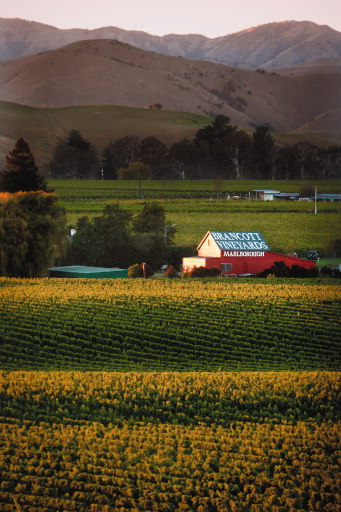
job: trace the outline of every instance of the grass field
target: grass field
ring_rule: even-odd
[[[47,279],[25,280],[1,278],[0,299],[1,324],[0,387],[1,484],[0,512],[112,512],[188,511],[193,512],[304,512],[319,511],[338,512],[340,508],[338,461],[340,430],[340,285],[333,279],[301,280],[241,280],[237,278],[212,280],[81,280]]]
[[[300,255],[304,255],[308,249],[314,249],[323,254],[333,240],[340,238],[340,221],[341,203],[318,202],[318,214],[314,215],[314,206],[313,202],[274,201],[226,200],[226,196],[238,192],[247,196],[250,190],[269,188],[284,191],[299,191],[303,182],[224,181],[220,199],[215,192],[215,184],[213,180],[143,181],[142,186],[144,197],[143,201],[136,199],[137,185],[136,181],[81,181],[51,180],[49,184],[61,198],[61,204],[66,208],[69,225],[75,224],[80,217],[86,215],[90,217],[101,214],[105,205],[118,202],[122,207],[134,211],[141,209],[144,201],[157,201],[165,208],[168,222],[176,224],[177,232],[175,238],[176,244],[193,246],[193,251],[208,230],[229,231],[260,231],[272,250],[280,252],[290,252],[294,250]],[[341,191],[341,183],[336,181],[310,182],[322,193],[337,193]]]

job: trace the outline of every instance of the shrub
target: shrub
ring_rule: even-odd
[[[313,268],[307,269],[304,267],[297,265],[292,265],[292,267],[288,267],[283,261],[275,262],[273,266],[265,270],[258,274],[258,277],[283,277],[306,278],[310,278],[318,276],[318,268]]]
[[[128,267],[128,277],[131,278],[136,278],[143,277],[143,274],[141,268],[140,270],[140,265],[136,263]]]
[[[189,274],[189,277],[197,277],[201,278],[208,277],[216,277],[221,275],[221,272],[219,268],[215,268],[215,267],[210,268],[202,266],[198,267],[196,267],[191,270]]]
[[[330,276],[330,277],[341,278],[341,271],[337,268],[333,268],[325,266],[320,268],[320,274],[325,277]]]

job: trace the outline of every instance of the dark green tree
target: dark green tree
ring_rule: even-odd
[[[151,202],[153,203],[144,203],[142,210],[135,215],[132,220],[133,229],[136,232],[153,233],[158,234],[163,233],[166,222],[166,217],[165,212],[163,207],[157,203]]]
[[[16,143],[13,150],[6,157],[6,169],[0,173],[0,190],[12,193],[20,191],[31,191],[42,190],[47,191],[47,184],[45,178],[40,174],[36,165],[34,157],[27,142],[23,138],[19,138]]]
[[[207,176],[223,175],[226,170],[226,143],[229,136],[236,130],[236,126],[231,125],[229,117],[224,115],[217,115],[211,125],[208,125],[198,131],[195,136],[194,143],[205,168],[204,172],[205,172]]]
[[[253,134],[253,146],[255,153],[255,162],[258,173],[261,178],[265,179],[269,179],[273,178],[274,167],[275,142],[271,134],[269,128],[266,126],[260,126],[256,128]]]
[[[107,144],[103,152],[103,163],[104,179],[117,179],[117,170],[120,168],[126,168],[130,166],[132,162],[140,160],[139,145],[139,138],[134,136],[125,136]]]
[[[254,166],[254,160],[255,156],[252,141],[248,134],[241,130],[233,130],[225,139],[226,164],[230,172],[228,177],[234,179],[240,180],[249,178],[252,173]]]
[[[142,139],[139,145],[140,158],[142,162],[150,167],[152,174],[152,179],[163,177],[167,170],[167,162],[166,158],[167,152],[167,147],[160,140],[153,136]]]
[[[179,142],[174,143],[170,148],[169,153],[170,162],[172,167],[172,171],[170,177],[177,179],[195,178],[199,178],[200,176],[197,163],[197,153],[196,148],[192,142],[185,138]]]
[[[58,198],[54,194],[38,191],[13,194],[3,198],[0,202],[0,275],[14,277],[40,277],[46,275],[48,267],[54,265],[56,261],[62,257],[65,249],[65,212],[58,204]]]
[[[88,178],[94,178],[99,176],[99,172],[100,166],[96,150],[90,142],[83,138],[79,131],[72,129],[66,139],[60,140],[55,149],[53,157],[49,165],[50,171],[53,176],[62,177],[77,178],[81,179]]]
[[[129,233],[128,226],[131,217],[130,213],[120,208],[119,205],[109,205],[105,209],[102,215],[96,217],[91,220],[85,217],[79,220],[76,227],[76,233],[73,237],[67,258],[68,262],[75,264],[103,266],[106,267],[126,267],[132,263],[131,256],[131,237]]]
[[[132,227],[134,235],[133,241],[133,245],[135,252],[135,260],[140,261],[144,261],[150,264],[154,270],[159,268],[168,258],[170,252],[169,249],[172,245],[174,236],[176,231],[175,226],[166,222],[166,215],[163,207],[156,203],[145,203],[141,211],[134,216],[132,220]]]

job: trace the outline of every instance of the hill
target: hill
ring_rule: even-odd
[[[186,137],[192,139],[197,130],[211,122],[208,117],[182,112],[133,108],[108,105],[56,108],[37,108],[0,101],[0,168],[4,165],[6,155],[12,149],[18,137],[22,135],[29,143],[39,168],[45,169],[57,142],[73,129],[77,129],[101,151],[108,142],[127,135],[133,135],[142,138],[156,135],[164,144],[169,145]]]
[[[90,30],[76,28],[64,30],[37,22],[18,19],[0,18],[0,60],[14,59],[26,55],[59,48],[73,42],[92,39],[111,39],[121,41],[145,50],[169,55],[210,60],[248,69],[270,69],[291,66],[323,58],[332,59],[341,57],[341,34],[327,26],[305,21],[301,22],[295,21],[277,22],[249,28],[242,31],[215,38],[209,38],[196,34],[170,34],[163,36],[157,36],[139,31],[130,31],[111,26]]]
[[[221,113],[229,116],[236,125],[252,127],[266,123],[275,131],[294,131],[314,118],[341,107],[341,74],[337,72],[314,74],[313,67],[309,74],[281,75],[274,73],[250,71],[205,61],[167,56],[141,50],[127,44],[109,40],[76,42],[57,50],[45,52],[20,59],[0,63],[0,85],[3,100],[33,106],[57,107],[75,105],[122,105],[142,108],[159,101],[166,110],[186,111],[213,117]],[[323,130],[330,130],[327,122]],[[337,127],[341,131],[341,120]]]

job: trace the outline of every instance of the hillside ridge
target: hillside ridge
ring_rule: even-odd
[[[336,72],[322,73],[301,73],[297,75],[283,75],[262,70],[252,71],[196,59],[185,59],[142,50],[123,42],[99,39],[72,43],[57,50],[48,51],[11,61],[0,62],[0,88],[2,92],[2,100],[37,107],[60,107],[76,105],[117,105],[143,108],[159,101],[164,109],[187,112],[213,117],[219,114],[228,115],[236,125],[254,127],[265,123],[274,131],[295,131],[314,118],[341,107],[339,91],[341,87],[341,74]]]

